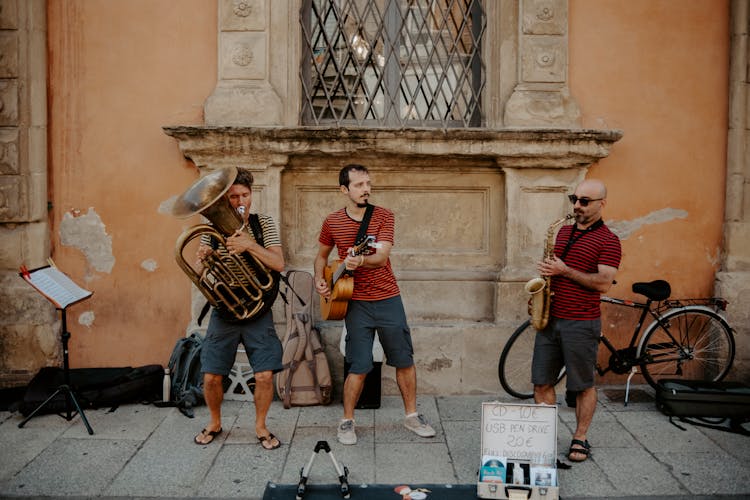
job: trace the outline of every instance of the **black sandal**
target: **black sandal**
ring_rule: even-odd
[[[582,462],[586,460],[589,456],[591,452],[591,447],[590,443],[586,440],[582,441],[577,439],[573,439],[570,446],[568,454],[568,459],[573,462]],[[575,453],[584,455],[584,458],[580,459],[575,459],[570,456]]]
[[[220,435],[223,431],[222,427],[215,431],[208,431],[204,428],[199,434],[195,436],[194,441],[195,445],[207,445],[213,442],[216,437]],[[202,440],[207,438],[211,438],[206,442],[202,442]]]

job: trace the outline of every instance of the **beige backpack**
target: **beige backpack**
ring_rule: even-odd
[[[285,281],[287,286],[285,295],[287,303],[286,307],[287,329],[283,342],[283,370],[275,374],[275,379],[277,394],[287,409],[296,406],[326,405],[331,402],[332,382],[329,364],[322,345],[320,333],[313,325],[311,312],[314,292],[313,279],[310,273],[303,271],[288,271]]]

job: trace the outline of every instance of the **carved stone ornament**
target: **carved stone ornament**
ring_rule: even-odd
[[[522,33],[532,35],[564,35],[567,30],[567,4],[565,0],[524,0],[522,8]]]
[[[554,65],[556,57],[554,51],[541,51],[536,54],[535,60],[536,58],[536,64],[541,67],[549,67]]]
[[[555,13],[552,3],[548,2],[536,4],[536,18],[542,21],[549,21],[554,17]]]
[[[233,63],[239,66],[249,66],[253,61],[254,57],[251,49],[248,45],[244,44],[240,44],[233,47],[232,51],[232,55],[231,59]]]
[[[233,7],[233,12],[236,16],[241,17],[248,17],[253,11],[253,5],[249,1],[245,0],[234,0]]]

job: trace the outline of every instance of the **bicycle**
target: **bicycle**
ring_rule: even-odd
[[[655,389],[660,379],[695,379],[720,381],[727,375],[733,363],[735,352],[734,332],[719,311],[726,311],[727,301],[717,297],[693,299],[670,299],[671,289],[669,283],[663,280],[632,284],[632,292],[646,297],[645,303],[605,296],[600,297],[602,303],[642,310],[627,347],[619,349],[602,333],[600,341],[611,353],[607,367],[602,368],[597,362],[596,369],[599,376],[611,371],[617,374],[628,374],[627,389],[638,367],[646,380]],[[531,368],[535,331],[528,319],[515,330],[504,346],[498,364],[498,374],[502,387],[512,396],[522,399],[533,397],[533,386],[531,382]],[[645,320],[649,316],[653,319],[641,335]],[[556,386],[565,376],[564,366],[555,383]]]

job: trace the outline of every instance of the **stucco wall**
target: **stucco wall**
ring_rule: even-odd
[[[609,186],[608,203],[605,216],[623,240],[623,262],[611,295],[634,297],[630,289],[632,282],[666,278],[672,285],[673,297],[707,296],[713,293],[714,276],[720,265],[725,188],[729,29],[729,2],[707,0],[686,2],[637,0],[628,2],[587,0],[570,0],[570,87],[582,111],[582,126],[587,127],[619,128],[626,133],[614,146],[611,155],[592,167],[588,176],[603,178]],[[632,311],[605,305],[605,333],[615,332],[616,324],[634,320]],[[622,342],[629,338],[631,331],[620,331]],[[600,350],[600,361],[605,362],[608,355]]]
[[[729,30],[727,2],[706,0],[686,2],[638,0],[628,2],[587,0],[570,0],[570,71],[571,91],[580,104],[583,127],[619,128],[625,132],[623,138],[614,145],[612,154],[591,169],[590,176],[601,177],[610,186],[605,217],[619,229],[624,245],[624,260],[614,292],[629,294],[629,284],[636,280],[666,279],[671,282],[676,296],[695,296],[712,292],[713,277],[720,263],[725,184]]]
[[[175,339],[183,334],[190,319],[190,293],[187,280],[173,263],[173,246],[177,233],[195,221],[179,221],[158,212],[165,200],[181,192],[197,175],[195,168],[182,157],[174,140],[163,133],[162,125],[203,124],[203,104],[215,88],[217,69],[217,2],[205,0],[49,0],[49,18],[51,214],[53,259],[74,279],[95,292],[92,299],[71,309],[71,362],[74,367],[165,363]],[[624,135],[607,158],[591,169],[590,176],[604,178],[610,189],[606,216],[624,237],[624,261],[613,294],[629,295],[632,281],[662,278],[672,281],[677,296],[710,294],[719,261],[723,212],[726,135],[728,12],[727,1],[632,0],[628,1],[569,0],[569,77],[571,93],[579,104],[583,127],[624,130]]]
[[[72,335],[70,353],[72,367],[124,366],[154,363],[165,364],[176,339],[183,335],[190,316],[190,292],[187,279],[174,263],[173,250],[177,233],[194,221],[181,221],[158,212],[163,201],[185,189],[197,176],[196,168],[183,159],[173,140],[165,135],[160,127],[169,123],[203,123],[203,104],[215,84],[217,2],[204,0],[117,0],[53,0],[48,3],[50,66],[50,144],[53,257],[58,266],[83,286],[95,291],[92,299],[70,308],[68,315]]]

